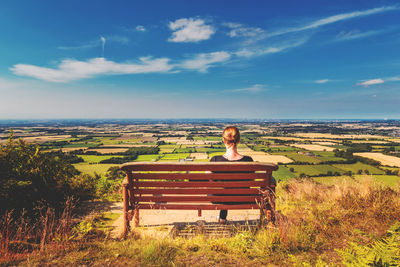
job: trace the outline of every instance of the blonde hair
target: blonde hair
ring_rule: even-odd
[[[222,137],[223,137],[224,142],[230,146],[235,146],[239,143],[240,139],[240,135],[239,131],[236,127],[232,126],[229,126],[224,129]]]

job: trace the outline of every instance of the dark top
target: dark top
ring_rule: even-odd
[[[210,162],[242,162],[240,161],[247,162],[253,162],[253,159],[249,156],[242,156],[244,157],[238,160],[229,160],[222,156],[215,156],[211,158]]]

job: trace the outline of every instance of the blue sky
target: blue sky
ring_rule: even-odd
[[[0,119],[59,118],[225,118],[306,119],[343,118],[400,119],[400,3],[396,1],[280,1],[190,1],[134,1],[27,1],[6,1],[0,3]]]

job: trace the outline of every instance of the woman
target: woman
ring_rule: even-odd
[[[223,132],[223,141],[225,145],[226,149],[226,153],[221,156],[215,156],[211,158],[210,162],[251,162],[254,160],[249,156],[243,156],[237,152],[237,147],[240,140],[240,134],[238,129],[233,126],[224,128],[226,129]],[[227,210],[220,210],[219,221],[222,224],[226,224]],[[233,203],[219,203],[222,204],[235,204]]]

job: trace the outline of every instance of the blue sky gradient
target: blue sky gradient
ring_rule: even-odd
[[[12,1],[0,3],[0,119],[59,118],[231,118],[300,119],[352,118],[367,119],[400,119],[400,3],[393,1],[284,1],[192,1],[126,1]]]

